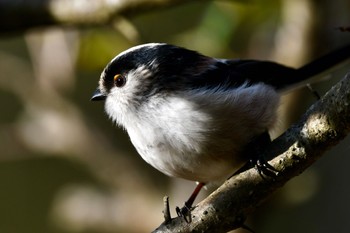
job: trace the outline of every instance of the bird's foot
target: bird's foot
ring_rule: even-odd
[[[249,163],[256,168],[261,177],[265,179],[265,177],[276,178],[280,172],[271,165],[266,160],[263,154],[260,154],[258,158],[253,158],[249,160]]]
[[[191,211],[192,207],[191,206],[187,206],[186,204],[186,202],[182,208],[176,207],[176,210],[178,217],[182,217],[187,223],[190,223],[192,220],[191,215]]]

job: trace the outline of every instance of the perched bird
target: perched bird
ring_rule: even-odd
[[[335,51],[300,68],[296,69],[268,61],[219,59],[205,56],[195,51],[163,43],[150,43],[131,48],[119,54],[106,66],[101,75],[98,87],[91,100],[104,100],[107,115],[120,126],[126,129],[133,144],[143,159],[157,169],[167,175],[200,182],[201,186],[205,183],[218,181],[226,179],[250,159],[244,152],[247,146],[255,138],[267,132],[275,123],[281,94],[287,90],[307,84],[311,78],[350,57],[350,46]]]

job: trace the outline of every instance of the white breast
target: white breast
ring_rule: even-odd
[[[244,85],[234,90],[219,89],[210,91],[206,90],[196,90],[189,92],[166,96],[154,96],[146,103],[133,112],[125,112],[122,124],[126,129],[134,146],[145,161],[167,175],[204,182],[219,180],[226,178],[242,165],[246,158],[240,154],[242,147],[248,143],[251,138],[271,127],[275,120],[279,97],[271,87],[263,84],[258,84],[251,86]]]

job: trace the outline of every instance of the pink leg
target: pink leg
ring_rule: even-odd
[[[199,182],[196,187],[192,194],[191,195],[185,203],[185,206],[190,209],[190,207],[191,209],[194,202],[200,191],[205,184],[206,183],[203,183]]]
[[[191,222],[191,209],[194,202],[200,191],[205,184],[200,182],[201,183],[198,183],[195,189],[182,208],[176,207],[176,211],[179,217],[184,217],[185,221],[187,222]]]

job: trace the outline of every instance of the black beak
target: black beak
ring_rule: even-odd
[[[93,94],[90,100],[93,101],[101,101],[106,99],[106,95],[102,94],[99,88],[97,88]]]

